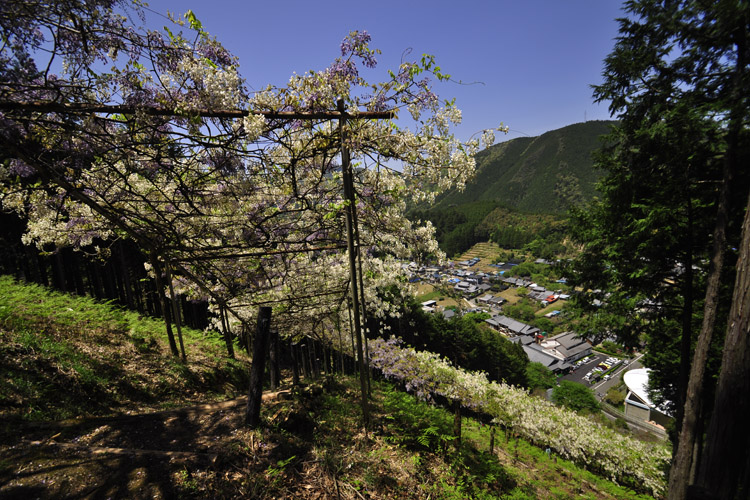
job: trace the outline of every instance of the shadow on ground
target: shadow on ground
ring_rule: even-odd
[[[0,430],[0,498],[15,498],[27,500],[32,498],[55,499],[75,498],[96,499],[131,498],[190,498],[192,478],[195,471],[219,467],[239,449],[244,436],[238,437],[243,431],[243,399],[222,403],[142,415],[40,423],[2,420]]]

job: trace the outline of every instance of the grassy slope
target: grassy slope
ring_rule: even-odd
[[[305,390],[271,400],[263,408],[264,427],[253,432],[242,428],[242,406],[223,410],[189,433],[185,451],[192,451],[197,438],[203,452],[217,452],[222,458],[213,464],[183,466],[161,461],[156,465],[129,459],[103,458],[92,460],[42,448],[29,454],[0,459],[0,484],[13,485],[20,494],[23,480],[40,499],[79,495],[93,483],[99,492],[110,491],[113,498],[145,498],[155,491],[186,498],[385,498],[628,499],[645,498],[515,438],[497,432],[495,454],[488,454],[490,429],[467,417],[463,421],[463,442],[458,449],[452,439],[453,414],[418,401],[383,382],[373,382],[372,431],[364,434],[359,421],[357,380],[342,376],[321,389],[315,382]],[[34,285],[20,285],[3,276],[0,282],[0,406],[5,409],[0,417],[21,416],[27,419],[47,420],[84,415],[106,415],[229,398],[242,388],[246,364],[226,360],[220,342],[199,332],[186,331],[190,362],[187,366],[171,361],[161,323],[90,300],[53,293]],[[138,445],[131,432],[118,432],[115,422],[96,419],[58,437],[81,443],[94,442],[109,434],[106,446],[155,449],[155,441]],[[163,442],[174,442],[164,435],[175,416],[166,416],[157,435]],[[113,484],[112,470],[129,479]],[[16,445],[4,449],[6,456],[17,451]],[[117,442],[118,436],[132,439],[126,443]],[[30,431],[27,439],[40,439]],[[184,429],[176,429],[185,438]]]
[[[84,297],[75,297],[50,291],[38,285],[16,283],[11,277],[1,276],[0,284],[0,415],[39,420],[60,419],[88,415],[110,415],[227,398],[239,394],[246,382],[246,362],[227,359],[222,341],[195,330],[182,329],[189,363],[185,365],[170,357],[163,322]]]

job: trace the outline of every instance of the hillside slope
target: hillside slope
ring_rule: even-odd
[[[497,144],[476,154],[477,175],[466,187],[463,192],[453,190],[439,197],[433,207],[438,209],[472,202],[495,200],[506,206],[523,212],[542,213],[563,213],[571,203],[578,203],[591,199],[595,193],[594,186],[599,174],[593,169],[592,152],[601,146],[601,136],[608,133],[613,121],[590,121],[571,125],[534,137],[524,137]]]
[[[497,427],[464,417],[461,443],[453,439],[454,414],[418,400],[384,381],[372,381],[371,431],[365,432],[360,423],[358,380],[348,375],[308,378],[303,385],[292,388],[288,378],[280,391],[264,393],[261,429],[251,430],[244,426],[245,398],[228,399],[243,391],[246,360],[228,363],[217,340],[198,332],[185,332],[189,350],[187,365],[171,360],[158,322],[85,298],[67,296],[0,276],[0,393],[5,411],[0,412],[0,498],[213,498],[291,498],[308,499],[421,498],[550,499],[573,498],[619,500],[652,498],[624,488]]]
[[[0,276],[0,418],[32,420],[55,420],[87,416],[111,416],[222,400],[244,394],[248,380],[248,357],[238,348],[235,359],[228,358],[222,341],[217,334],[182,328],[188,363],[182,363],[170,355],[163,322],[106,303],[53,291],[39,285],[19,283],[9,276]]]

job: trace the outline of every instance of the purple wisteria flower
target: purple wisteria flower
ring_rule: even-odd
[[[340,78],[346,80],[352,80],[358,78],[358,72],[355,64],[351,61],[347,60],[337,59],[328,69],[328,73],[332,79]]]
[[[24,162],[15,158],[10,161],[9,172],[12,174],[17,175],[23,178],[30,177],[35,174],[35,170]]]

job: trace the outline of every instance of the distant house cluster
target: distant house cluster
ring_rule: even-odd
[[[529,287],[533,284],[531,281],[525,278],[518,277],[508,277],[501,280],[509,286],[518,287]]]
[[[520,344],[532,362],[540,362],[549,369],[556,372],[567,372],[572,368],[574,362],[591,354],[592,346],[587,340],[577,336],[576,332],[568,332],[547,338],[538,328],[502,315],[496,315],[484,321],[490,326],[508,337],[512,341]]]
[[[422,311],[429,313],[436,313],[438,310],[437,301],[433,300],[422,302]],[[442,316],[447,320],[453,318],[456,314],[455,310],[448,308],[446,308],[441,311]]]
[[[490,274],[469,269],[480,261],[477,257],[470,260],[447,264],[443,266],[421,267],[413,262],[402,266],[408,274],[410,282],[424,282],[451,286],[456,292],[468,299],[472,299],[489,292],[492,288],[492,282],[499,283],[499,274]],[[499,305],[496,300],[491,306]]]
[[[489,293],[484,295],[477,298],[476,302],[495,308],[499,308],[507,301],[503,298]]]
[[[489,325],[496,330],[509,337],[520,336],[534,336],[541,333],[539,329],[535,327],[502,315],[496,315],[484,321]]]
[[[491,274],[471,270],[479,261],[478,257],[444,266],[421,267],[413,263],[404,266],[409,275],[410,281],[423,281],[435,284],[447,285],[467,299],[474,301],[479,309],[471,309],[470,311],[484,310],[493,315],[485,320],[486,324],[506,336],[512,341],[520,344],[532,362],[538,362],[555,372],[568,372],[576,361],[591,354],[592,348],[590,343],[573,332],[567,332],[548,338],[536,327],[500,314],[505,299],[490,293],[492,288],[524,287],[529,290],[528,297],[539,302],[543,307],[561,300],[569,299],[569,295],[542,287],[526,278],[520,277],[503,277],[504,272],[511,268],[516,264],[492,264],[498,270]],[[447,320],[457,313],[452,309],[440,310],[435,299],[421,303],[425,312],[442,314]],[[561,310],[553,310],[544,315],[549,318],[559,315]]]
[[[475,257],[471,259],[463,261],[458,262],[458,265],[469,267],[471,267],[475,265],[480,262],[480,258]]]

